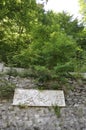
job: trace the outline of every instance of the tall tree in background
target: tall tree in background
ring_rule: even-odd
[[[80,5],[80,12],[82,16],[82,20],[84,24],[84,28],[82,32],[81,32],[79,36],[80,38],[79,37],[79,42],[81,46],[83,49],[83,62],[84,60],[83,64],[85,67],[84,66],[86,72],[86,0],[78,0]]]
[[[86,0],[78,0],[80,5],[80,11],[82,15],[82,17],[86,25]]]
[[[35,0],[1,0],[0,3],[0,21],[0,32],[1,36],[0,45],[0,57],[2,61],[3,61],[7,64],[13,64],[13,66],[23,67],[36,66],[44,67],[48,69],[62,72],[63,71],[69,71],[74,69],[73,66],[75,62],[75,58],[77,49],[79,53],[81,50],[79,40],[77,40],[77,37],[81,35],[81,31],[83,30],[83,25],[78,23],[78,19],[72,19],[72,16],[71,16],[64,12],[58,14],[51,11],[45,12],[45,11],[42,4],[37,4]]]
[[[84,29],[80,32],[79,37],[80,38],[79,41],[81,45],[81,48],[82,46],[83,50],[86,50],[86,0],[79,0],[80,8],[80,13],[82,14],[82,18],[84,25]]]
[[[0,33],[1,37],[0,44],[0,54],[1,60],[2,60],[7,63],[11,61],[12,61],[12,56],[19,53],[21,49],[27,48],[28,44],[32,43],[33,37],[34,27],[35,29],[39,23],[38,22],[39,15],[41,15],[40,10],[43,11],[41,7],[37,6],[36,1],[34,0],[1,0],[0,3]]]
[[[37,26],[33,32],[35,31],[35,33],[33,33],[34,38],[33,43],[28,46],[28,49],[22,50],[20,53],[20,54],[14,56],[14,61],[15,61],[23,66],[25,65],[27,66],[31,65],[35,66],[36,65],[40,66],[44,66],[48,68],[49,69],[54,69],[54,68],[58,70],[64,70],[62,71],[70,70],[73,62],[73,58],[75,57],[75,53],[77,49],[77,44],[75,38],[80,30],[82,30],[82,27],[78,25],[78,20],[76,23],[76,20],[72,20],[72,16],[67,15],[69,14],[63,13],[58,14],[51,12],[53,11],[48,11],[50,12],[42,13],[42,17],[40,17],[40,24],[38,25]],[[75,33],[74,31],[75,29]],[[64,56],[63,54],[64,52]]]

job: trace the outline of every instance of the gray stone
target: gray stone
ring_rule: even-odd
[[[53,108],[52,110],[52,107],[22,107],[14,106],[13,107],[12,102],[2,102],[0,99],[0,130],[37,130],[86,130],[86,83],[82,81],[83,85],[82,86],[76,83],[76,81],[74,81],[71,83],[70,81],[71,89],[74,84],[74,89],[68,90],[67,96],[65,93],[66,103],[66,107],[62,108],[60,108],[60,116],[59,118],[57,117],[55,112]],[[30,78],[26,78],[14,77],[11,76],[10,82],[14,83],[19,89],[19,87],[24,88],[29,88],[33,89],[33,81],[30,81]],[[9,76],[7,75],[4,77],[2,77],[6,80],[8,80]],[[0,79],[2,78],[1,76]],[[58,110],[57,113],[58,115]]]
[[[41,90],[43,91],[38,90],[28,89],[29,90],[25,89],[16,89],[15,92],[13,101],[13,105],[20,105],[35,106],[54,106],[52,105],[56,106],[54,105],[61,106],[65,106],[65,103],[64,94],[62,90],[57,91],[51,90]]]

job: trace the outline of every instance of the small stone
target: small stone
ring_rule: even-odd
[[[32,127],[35,129],[33,130],[39,130],[41,129],[37,126]]]
[[[14,109],[14,107],[13,106],[9,106],[8,109],[8,110],[13,111]]]
[[[25,121],[25,125],[29,127],[32,126],[33,122],[32,124],[32,121]]]
[[[79,104],[74,104],[74,108],[75,107],[79,106]]]

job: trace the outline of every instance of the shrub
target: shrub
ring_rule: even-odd
[[[73,71],[74,69],[74,65],[73,58],[75,57],[77,48],[77,44],[76,43],[72,37],[70,37],[63,32],[57,31],[57,32],[53,30],[50,34],[49,41],[43,41],[42,43],[34,41],[33,43],[29,45],[29,46],[26,50],[22,50],[19,55],[18,55],[14,57],[15,61],[17,60],[17,61],[21,62],[21,67],[23,64],[23,67],[30,67],[30,66],[34,67],[34,68],[36,72],[35,74],[39,77],[39,81],[44,81],[53,77],[54,78],[60,78],[64,77],[65,73],[66,75],[68,71]]]
[[[12,98],[13,94],[14,94],[15,86],[14,84],[10,83],[7,81],[3,79],[0,79],[0,99],[8,99]]]

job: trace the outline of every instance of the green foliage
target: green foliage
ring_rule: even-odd
[[[51,73],[49,69],[48,69],[44,66],[34,66],[35,73],[36,75],[39,79],[39,81],[45,81],[50,79],[51,77]]]
[[[86,25],[86,1],[84,0],[78,0],[80,5],[80,11],[82,15],[82,17]]]
[[[18,108],[19,107],[21,109],[27,109],[28,107],[28,105],[24,104],[19,104]]]
[[[86,49],[86,43],[85,45],[86,41],[86,27],[85,29],[78,33],[77,43],[78,41],[78,43],[85,52]]]
[[[59,118],[61,115],[60,111],[60,107],[56,105],[57,106],[52,106],[57,117]]]
[[[62,67],[58,68],[61,72],[63,70],[64,72],[64,69],[61,70],[61,68],[66,68],[71,65],[72,59],[75,55],[76,50],[77,48],[75,47],[77,47],[75,42],[72,38],[68,36],[64,33],[58,32],[52,32],[50,35],[49,41],[47,42],[42,41],[44,42],[42,43],[36,42],[29,45],[29,48],[23,51],[20,52],[22,53],[16,56],[14,56],[15,61],[19,61],[21,65],[22,67],[22,65],[26,67],[31,65],[34,66],[34,65],[43,66],[48,69],[54,69],[54,67],[61,65],[62,65]]]
[[[0,99],[9,99],[13,98],[14,91],[15,89],[15,85],[11,83],[10,83],[4,79],[0,79]]]
[[[37,19],[38,13],[40,9],[36,4],[35,0],[28,1],[22,0],[24,1],[10,0],[2,0],[0,4],[1,8],[0,7],[1,12],[1,16],[0,27],[1,32],[0,49],[0,54],[2,61],[3,61],[8,64],[9,62],[14,64],[12,58],[13,56],[17,54],[23,49],[27,48],[28,44],[30,44],[32,42],[33,38],[32,31],[35,26],[37,26],[38,22],[38,17]]]
[[[45,12],[43,8],[43,5],[39,4],[38,3],[37,5],[35,0],[1,0],[0,3],[1,8],[0,9],[0,35],[1,33],[0,39],[1,37],[0,44],[0,60],[5,62],[8,66],[10,64],[13,66],[17,67],[30,68],[34,68],[32,69],[36,72],[33,72],[36,77],[39,77],[39,81],[44,81],[52,79],[56,79],[56,78],[60,80],[60,82],[62,78],[64,81],[64,78],[68,71],[74,71],[78,69],[82,68],[83,64],[85,61],[86,57],[85,44],[86,41],[85,36],[86,35],[83,24],[78,21],[77,19],[73,19],[73,16],[71,16],[67,13],[64,12],[60,13],[55,13],[52,11]],[[32,75],[34,74],[28,72],[24,72],[19,75],[24,76]],[[12,70],[8,73],[10,74],[17,75],[17,73]]]

